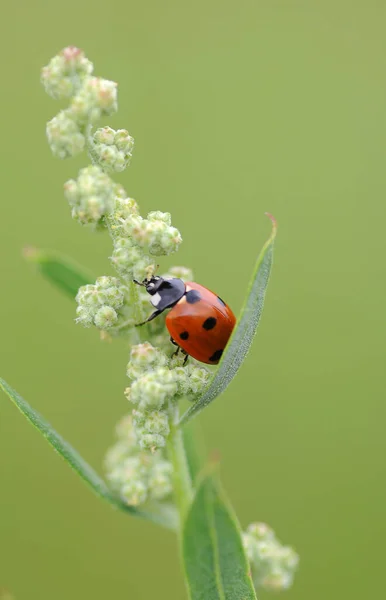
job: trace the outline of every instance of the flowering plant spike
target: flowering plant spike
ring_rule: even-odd
[[[105,483],[75,450],[2,379],[0,386],[25,416],[98,495],[118,509],[179,531],[188,590],[192,600],[207,599],[240,600],[240,593],[246,598],[256,598],[254,588],[285,589],[291,585],[298,560],[297,554],[291,548],[281,546],[271,528],[261,523],[252,524],[243,535],[214,473],[206,469],[197,476],[184,443],[182,424],[205,407],[226,388],[240,367],[252,342],[260,317],[271,268],[276,225],[273,219],[273,232],[259,257],[243,309],[226,350],[215,353],[213,362],[221,361],[217,372],[191,358],[187,364],[184,356],[175,352],[165,325],[165,312],[153,320],[145,321],[150,312],[149,289],[136,283],[166,281],[194,282],[191,268],[175,265],[160,277],[154,275],[163,257],[177,252],[182,241],[181,233],[172,223],[171,215],[160,207],[142,216],[139,205],[113,177],[129,167],[134,151],[134,139],[126,129],[115,130],[100,121],[118,110],[117,83],[95,76],[93,64],[79,48],[66,47],[42,69],[41,80],[46,91],[53,99],[65,101],[68,105],[48,122],[46,129],[48,143],[55,157],[65,160],[86,151],[90,162],[64,184],[64,196],[73,219],[96,232],[107,232],[111,239],[111,271],[94,278],[84,269],[57,253],[27,248],[25,253],[56,286],[76,300],[75,324],[98,330],[101,340],[123,337],[128,343],[127,384],[122,397],[127,404],[125,414],[116,426],[114,443],[106,453],[104,463]],[[183,400],[191,401],[191,408],[180,419],[180,405]],[[216,319],[208,318],[208,328],[212,328]],[[195,446],[190,439],[188,453]],[[210,567],[202,570],[203,560]]]

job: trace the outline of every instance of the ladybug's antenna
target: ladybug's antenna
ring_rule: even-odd
[[[144,282],[140,282],[134,279],[133,278],[133,282],[138,285],[141,286],[145,287],[146,284]]]

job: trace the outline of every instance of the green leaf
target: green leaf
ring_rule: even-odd
[[[27,247],[23,253],[25,258],[31,262],[35,263],[42,275],[63,292],[74,299],[78,291],[79,287],[95,282],[95,278],[91,274],[64,255],[50,250],[44,250]]]
[[[188,513],[183,527],[182,550],[189,595],[191,600],[257,600],[250,574],[248,562],[244,552],[239,526],[233,513],[216,478],[210,473],[205,476],[197,490],[195,497]]]
[[[272,233],[259,255],[249,287],[247,297],[236,325],[220,363],[219,367],[209,385],[193,406],[188,409],[179,422],[185,423],[195,416],[208,405],[226,389],[239,370],[250,348],[260,320],[272,265],[274,244],[277,228],[275,219],[267,213],[272,222]]]
[[[98,496],[108,502],[114,507],[132,515],[142,517],[171,529],[175,529],[176,517],[170,513],[162,510],[162,507],[154,508],[154,512],[146,512],[127,505],[111,491],[103,480],[81,456],[72,448],[70,444],[61,437],[44,418],[39,415],[7,382],[0,378],[0,387],[26,418],[43,436],[47,441],[51,445],[94,492]]]

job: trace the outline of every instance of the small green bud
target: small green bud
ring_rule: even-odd
[[[145,433],[139,438],[139,443],[141,448],[150,450],[153,452],[159,449],[164,448],[166,444],[166,440],[162,435],[158,434],[149,434]]]
[[[90,327],[93,323],[93,316],[87,308],[88,307],[82,306],[78,306],[76,310],[76,314],[77,316],[75,320],[76,322],[84,326],[85,327]]]
[[[83,86],[72,100],[70,108],[76,119],[80,123],[94,123],[99,120],[103,116],[107,116],[113,114],[117,109],[117,83],[97,77],[89,77],[85,81]]]
[[[76,302],[81,306],[88,307],[90,310],[99,307],[104,304],[105,300],[104,292],[95,285],[88,284],[79,288],[76,298]]]
[[[170,366],[171,366],[174,377],[174,380],[177,386],[177,390],[178,394],[183,396],[188,395],[190,391],[189,380],[188,372],[186,368],[180,365],[178,361],[178,357],[174,356],[171,360]]]
[[[171,463],[161,459],[156,462],[151,470],[148,482],[149,494],[153,500],[162,500],[171,495],[173,487],[172,486],[172,479],[173,469]]]
[[[122,152],[118,151],[116,147],[103,144],[94,144],[93,149],[92,156],[95,162],[100,166],[106,171],[111,172],[120,172],[124,170],[128,164],[126,161],[125,156]]]
[[[85,56],[83,51],[73,46],[62,49],[59,54],[52,58],[48,65],[42,68],[41,81],[47,93],[55,99],[64,99],[73,96],[79,89],[87,76],[91,74],[93,70],[93,65]]]
[[[116,287],[111,287],[106,290],[105,291],[106,299],[106,303],[110,306],[117,310],[122,307],[124,300],[124,295],[121,289],[120,289]]]
[[[82,152],[85,146],[85,137],[81,132],[77,124],[72,117],[71,112],[67,110],[63,110],[49,122],[47,124],[46,130],[48,142],[52,152],[58,158],[63,159],[74,156]]]
[[[113,287],[119,287],[121,284],[120,280],[116,277],[108,276],[101,276],[96,279],[96,284],[95,284],[98,289],[106,289]]]
[[[122,486],[120,491],[122,498],[126,501],[128,505],[135,506],[139,505],[144,503],[147,497],[147,488],[144,482],[140,480],[133,479]]]
[[[132,238],[140,247],[147,247],[150,254],[155,255],[166,255],[176,251],[182,240],[181,236],[177,229],[168,224],[170,217],[169,213],[154,212],[150,213],[151,219],[144,219],[138,215],[131,215],[122,222],[122,230],[124,234]]]
[[[190,373],[189,382],[190,393],[197,394],[201,392],[207,385],[210,377],[210,373],[204,368],[192,366]]]
[[[144,375],[132,383],[130,398],[133,403],[138,405],[139,410],[147,411],[158,410],[162,407],[166,399],[174,396],[177,390],[177,386],[175,382],[173,374],[169,369],[162,367],[158,368]]]
[[[102,128],[98,128],[94,134],[93,137],[94,142],[99,144],[112,145],[114,144],[115,132],[116,134],[115,130],[107,126]]]
[[[148,220],[153,221],[160,221],[164,223],[169,226],[171,226],[171,214],[167,212],[155,211],[153,211],[148,213],[147,218]]]
[[[155,268],[150,257],[147,257],[139,247],[129,239],[121,238],[116,238],[114,245],[114,250],[110,259],[114,267],[118,273],[127,278],[141,280],[145,279],[148,269],[154,270]]]
[[[111,216],[115,221],[124,220],[133,214],[138,214],[139,210],[138,205],[134,199],[130,198],[116,198],[114,210]]]
[[[127,375],[133,380],[137,379],[147,372],[155,369],[155,368],[167,365],[168,361],[168,357],[158,349],[152,346],[149,342],[146,342],[141,344],[133,346],[130,353],[130,359],[127,368]]]
[[[105,305],[101,307],[97,312],[94,318],[94,322],[96,326],[100,329],[108,329],[112,327],[118,320],[118,316],[115,310],[110,306]]]
[[[143,429],[143,426],[146,420],[146,415],[147,414],[137,410],[133,410],[132,414],[133,418],[133,424],[136,430],[138,431]]]
[[[210,375],[209,371],[202,367],[198,367],[194,365],[188,365],[184,367],[179,364],[179,358],[175,357],[171,365],[177,386],[178,386],[179,394],[187,396],[195,395],[199,393],[205,388],[209,381]]]
[[[115,134],[114,143],[118,150],[122,152],[126,155],[131,156],[134,145],[134,139],[129,135],[128,131],[124,129],[119,129]]]
[[[161,255],[168,255],[177,251],[182,241],[182,238],[178,230],[174,227],[167,227],[157,239],[153,243],[149,248],[150,254]]]
[[[143,429],[149,433],[159,434],[163,436],[167,436],[170,431],[169,421],[166,413],[162,411],[151,411],[147,416],[143,423]]]

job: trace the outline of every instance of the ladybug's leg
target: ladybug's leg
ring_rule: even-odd
[[[175,341],[171,336],[170,339],[170,340],[173,345],[177,346],[177,347],[175,351],[171,356],[171,358],[177,357],[181,349],[181,347]]]
[[[160,310],[155,310],[146,320],[142,322],[135,325],[136,327],[141,326],[151,321],[158,316],[164,311]]]
[[[183,366],[185,366],[188,360],[189,356],[189,354],[187,352],[183,351],[184,355],[185,353],[184,363],[183,361]]]

